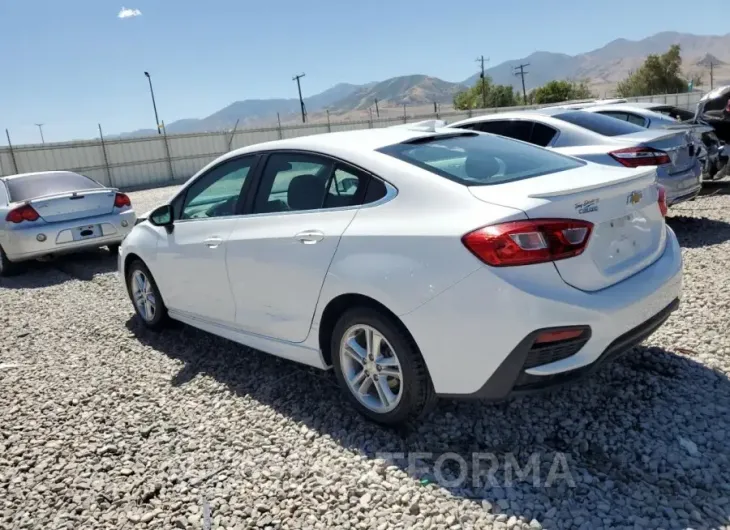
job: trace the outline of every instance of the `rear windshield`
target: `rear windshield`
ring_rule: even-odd
[[[101,188],[101,184],[85,176],[73,173],[40,173],[11,178],[6,180],[10,196],[10,201],[15,202],[24,201],[43,196],[74,191]]]
[[[615,136],[631,134],[644,131],[644,128],[634,124],[611,117],[602,115],[597,113],[578,111],[574,111],[551,115],[552,117],[584,128],[604,136]]]
[[[401,143],[379,149],[379,151],[446,178],[468,186],[497,184],[559,172],[579,167],[585,164],[578,160],[518,141],[495,135],[474,133],[464,135],[445,137],[433,137],[413,143]]]

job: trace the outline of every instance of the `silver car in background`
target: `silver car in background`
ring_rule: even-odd
[[[702,149],[699,155],[703,169],[705,178],[712,179],[719,173],[728,162],[727,147],[718,137],[713,127],[705,123],[694,123],[689,121],[694,119],[694,112],[661,103],[635,102],[637,103],[592,105],[584,108],[585,112],[593,112],[635,124],[641,127],[653,129],[683,129],[691,130],[696,139],[696,144]]]
[[[120,243],[135,225],[136,216],[128,196],[82,175],[66,171],[48,171],[0,177],[0,276],[19,272],[23,261],[99,247],[107,246],[112,253],[116,254]]]
[[[518,139],[568,155],[604,165],[630,167],[656,166],[658,182],[664,186],[668,206],[695,198],[699,194],[702,184],[701,178],[702,168],[691,132],[686,130],[656,129],[646,129],[630,123],[582,110],[552,107],[527,111],[518,111],[480,116],[453,123],[447,127],[470,129]]]

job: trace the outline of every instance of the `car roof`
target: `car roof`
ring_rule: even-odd
[[[546,107],[548,108],[523,110],[504,112],[485,114],[462,120],[449,124],[449,127],[455,127],[463,125],[485,121],[508,119],[533,119],[548,116],[548,117],[569,112],[580,112],[572,109],[552,107]]]
[[[340,149],[344,151],[373,151],[391,145],[422,137],[445,135],[452,135],[455,131],[442,127],[424,127],[417,123],[403,126],[324,133],[259,143],[237,149],[228,153],[226,158],[257,151],[297,149],[308,150],[323,150],[330,151]]]

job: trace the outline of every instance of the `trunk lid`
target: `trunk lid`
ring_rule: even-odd
[[[47,222],[60,222],[97,216],[111,213],[113,211],[116,191],[107,189],[95,189],[91,190],[82,190],[45,196],[31,200],[27,202],[37,211],[41,218]]]
[[[671,161],[668,168],[668,174],[674,174],[689,170],[695,162],[695,152],[690,153],[691,135],[691,131],[684,127],[679,130],[675,130],[662,128],[656,129],[647,129],[640,132],[613,137],[618,141],[629,144],[628,146],[647,147],[665,152],[669,157]]]
[[[658,207],[658,190],[655,184],[656,172],[654,168],[625,169],[588,163],[583,167],[563,172],[491,186],[473,186],[468,189],[479,200],[522,210],[530,218],[557,218],[586,220],[595,224],[584,252],[578,256],[553,262],[557,271],[567,284],[585,291],[597,291],[619,282],[642,270],[657,260],[664,250],[666,242],[665,221]]]

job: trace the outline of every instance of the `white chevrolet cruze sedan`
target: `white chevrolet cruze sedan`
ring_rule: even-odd
[[[682,260],[677,238],[665,223],[666,203],[654,168],[626,169],[592,164],[511,139],[479,132],[441,128],[429,123],[414,126],[333,133],[265,143],[229,152],[202,169],[167,203],[154,210],[125,238],[119,253],[119,269],[140,320],[150,328],[160,328],[168,317],[268,353],[324,369],[332,367],[346,396],[362,414],[385,425],[410,421],[422,415],[440,396],[497,400],[573,381],[643,341],[664,322],[678,305],[682,280]]]

